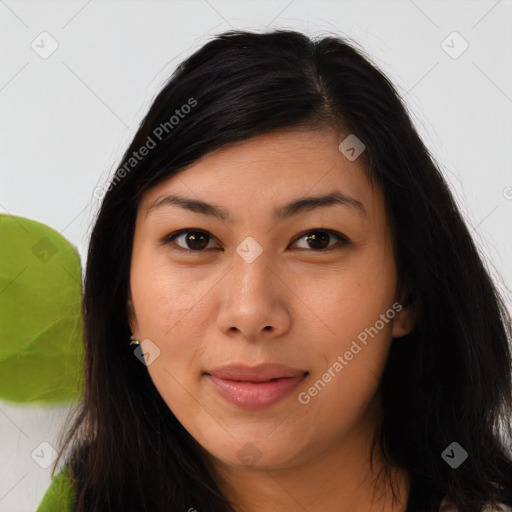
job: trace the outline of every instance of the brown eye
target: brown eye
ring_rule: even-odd
[[[203,231],[187,230],[189,231],[183,231],[170,236],[166,240],[167,242],[171,242],[178,246],[180,249],[192,251],[201,251],[208,247],[209,242],[212,237],[207,233]],[[181,244],[176,243],[175,240],[179,240],[177,239],[182,239]]]
[[[183,252],[205,252],[209,249],[220,248],[217,246],[209,246],[215,237],[204,231],[200,230],[187,229],[169,235],[164,239],[164,243],[169,243],[175,246],[175,250]],[[317,229],[302,233],[295,241],[295,245],[300,241],[305,241],[306,245],[298,248],[302,250],[309,250],[315,252],[326,252],[332,249],[338,248],[349,243],[349,239],[340,233],[332,230],[324,230]]]
[[[302,234],[296,241],[305,240],[307,247],[301,247],[301,249],[311,249],[315,251],[322,251],[326,249],[330,249],[336,245],[344,245],[348,243],[348,239],[339,233],[329,230],[315,230]],[[329,242],[334,238],[334,244]],[[335,244],[337,240],[338,244]]]

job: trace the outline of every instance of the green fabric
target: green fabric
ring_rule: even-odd
[[[37,512],[72,512],[72,505],[74,492],[70,476],[67,469],[65,467],[60,473],[53,478],[50,485],[36,511]]]
[[[81,307],[81,272],[79,255],[76,250],[62,235],[45,225],[25,218],[0,214],[0,399],[15,403],[50,404],[76,402],[81,398],[83,383],[83,353]]]

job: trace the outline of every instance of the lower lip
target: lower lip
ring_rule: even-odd
[[[247,409],[256,410],[267,408],[283,399],[288,395],[305,379],[305,375],[283,378],[261,383],[242,381],[229,380],[210,375],[207,375],[218,391],[227,401],[239,407]]]

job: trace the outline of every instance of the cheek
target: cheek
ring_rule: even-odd
[[[202,318],[201,312],[204,307],[204,300],[212,284],[207,276],[201,275],[192,267],[186,267],[175,265],[170,265],[165,256],[164,251],[151,251],[147,249],[135,255],[132,261],[131,284],[133,299],[137,313],[137,319],[142,336],[158,339],[162,343],[167,343],[178,335],[183,330],[189,334],[194,335],[190,331],[198,327]]]
[[[385,366],[391,342],[392,320],[396,312],[390,308],[393,302],[391,294],[384,293],[369,280],[355,280],[339,290],[336,296],[325,298],[324,304],[338,303],[339,307],[328,306],[322,309],[322,318],[332,331],[328,336],[317,337],[315,347],[311,359],[315,361],[315,369],[307,386],[299,390],[298,400],[308,417],[316,419],[313,427],[315,436],[335,439],[342,427],[346,432],[358,423],[378,390],[380,379]]]
[[[354,421],[367,405],[377,390],[390,347],[392,326],[396,312],[393,308],[396,279],[394,263],[389,254],[368,251],[355,257],[346,268],[333,269],[333,273],[318,280],[312,299],[312,309],[316,310],[327,335],[318,337],[315,349],[320,356],[310,387],[305,389],[304,401],[310,400],[314,407],[327,408],[334,417],[339,415],[339,420]]]
[[[136,312],[141,339],[149,339],[158,347],[159,355],[147,368],[153,382],[162,397],[173,410],[177,410],[181,407],[190,407],[191,399],[185,390],[195,394],[192,384],[200,372],[196,362],[201,360],[203,333],[209,329],[207,325],[211,317],[205,309],[207,293],[211,286],[209,280],[194,278],[193,272],[174,269],[169,265],[153,257],[144,258],[142,254],[134,257],[132,263],[131,282],[132,296]]]
[[[336,350],[340,349],[357,337],[359,333],[372,326],[378,321],[381,315],[386,313],[394,302],[396,287],[396,275],[394,263],[389,253],[376,249],[357,252],[341,266],[334,266],[327,272],[323,271],[313,275],[309,274],[302,278],[299,293],[316,314],[317,323],[322,324],[328,336],[323,338],[329,346],[329,340],[336,343]],[[392,322],[388,321],[385,325],[379,325],[379,330],[388,336],[391,331]]]
[[[205,310],[206,304],[204,300],[205,290],[189,285],[179,286],[175,278],[155,273],[155,275],[144,282],[148,299],[147,303],[138,306],[137,312],[143,336],[152,340],[160,350],[159,356],[147,369],[152,380],[160,395],[180,421],[186,420],[191,414],[196,415],[201,413],[197,383],[201,368],[198,364],[202,359],[204,333],[208,331],[209,316]]]

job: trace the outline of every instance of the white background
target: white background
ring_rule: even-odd
[[[111,175],[152,100],[176,65],[207,41],[214,34],[233,28],[293,28],[314,36],[340,34],[358,42],[389,77],[406,100],[421,136],[439,162],[510,307],[512,276],[512,2],[507,0],[453,1],[402,0],[390,1],[311,1],[291,0],[243,1],[213,0],[163,1],[34,1],[0,0],[0,212],[31,218],[57,229],[77,247],[84,263],[88,235],[98,202],[93,193]],[[68,408],[23,407],[0,402],[0,512],[34,511],[50,482],[50,469],[41,469],[29,455],[42,441],[53,443]],[[444,40],[455,30],[470,44],[467,50],[454,60],[441,46]],[[58,49],[45,60],[30,47],[45,30],[58,42]],[[457,51],[462,43],[453,36],[445,42]]]

